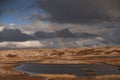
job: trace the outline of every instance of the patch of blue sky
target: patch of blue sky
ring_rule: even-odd
[[[10,23],[19,24],[26,24],[31,22],[31,20],[27,19],[21,19],[21,17],[26,16],[31,16],[33,12],[35,9],[28,8],[28,6],[35,4],[35,0],[23,0],[25,1],[21,0],[12,0],[11,2],[7,3],[2,3],[0,7],[4,10],[2,15],[0,17],[0,22],[4,23],[5,24],[12,24]],[[11,9],[15,9],[14,10],[11,14]]]

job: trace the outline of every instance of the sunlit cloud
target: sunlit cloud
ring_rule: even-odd
[[[6,42],[0,42],[0,48],[40,48],[44,46],[40,41],[32,41],[18,42],[8,42],[4,41]]]

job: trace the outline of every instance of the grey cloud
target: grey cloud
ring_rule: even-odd
[[[44,13],[45,14],[41,13],[41,14],[37,12],[33,12],[32,16],[29,18],[33,20],[38,20],[45,21],[49,19],[51,17],[49,15]]]
[[[106,13],[104,13],[104,9],[101,9],[99,6],[97,1],[99,0],[48,0],[46,1],[42,0],[38,0],[39,3],[38,4],[39,7],[42,8],[52,16],[52,21],[63,23],[67,22],[70,23],[82,23],[86,22],[84,23],[96,22],[105,20],[109,20],[109,15],[108,17]]]
[[[106,42],[112,45],[120,45],[120,35],[119,37],[120,33],[120,28],[115,26],[114,25],[112,29],[111,27],[107,29],[109,29],[109,30],[102,33],[101,32],[101,36],[105,39]]]
[[[52,38],[59,37],[66,38],[70,38],[68,37],[73,38],[77,36],[71,32],[70,32],[68,28],[58,31],[54,32],[48,32],[38,31],[33,34],[38,38]]]
[[[38,31],[33,34],[38,38],[54,38],[58,37],[65,38],[93,38],[98,36],[100,35],[89,33],[73,33],[68,29],[70,28],[66,28],[58,31],[52,32],[50,32]]]
[[[101,5],[103,5],[107,8],[118,10],[120,9],[120,4],[119,6],[120,0],[99,0],[97,1],[103,4]]]
[[[120,19],[120,0],[48,0],[46,1],[42,0],[38,0],[38,7],[43,9],[48,13],[51,15],[51,20],[55,22],[64,23],[92,23],[107,21],[119,21]]]
[[[111,42],[115,43],[120,44],[120,28],[114,30],[108,34],[109,40],[111,40]]]
[[[103,10],[104,8],[104,12],[108,15],[106,16],[109,16],[111,21],[120,21],[120,7],[119,3],[120,5],[120,0],[98,0],[99,5]]]
[[[91,38],[96,37],[100,35],[89,33],[76,33],[77,36],[81,38],[90,38],[93,37]]]
[[[22,41],[33,40],[35,38],[32,36],[21,32],[21,30],[17,29],[8,29],[6,28],[4,29],[0,32],[0,41]]]

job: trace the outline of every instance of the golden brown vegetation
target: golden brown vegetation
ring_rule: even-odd
[[[67,49],[38,49],[14,50],[1,50],[0,53],[0,80],[120,80],[120,75],[112,75],[100,76],[89,79],[87,79],[80,77],[72,75],[42,75],[31,76],[24,74],[20,72],[14,71],[13,72],[12,67],[18,65],[23,62],[26,61],[30,63],[34,63],[49,64],[87,64],[100,63],[100,62],[112,65],[119,66],[120,66],[120,47],[103,47],[99,48],[85,48]],[[87,74],[91,74],[91,71],[94,75],[94,72],[90,70],[85,70],[89,73]]]
[[[120,80],[120,75],[107,75],[103,76],[99,76],[95,78],[98,80]]]

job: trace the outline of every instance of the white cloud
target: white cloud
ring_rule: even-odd
[[[106,44],[101,41],[103,41],[105,40],[101,37],[95,37],[97,38],[87,39],[80,39],[76,41],[75,42],[76,45],[79,46],[84,47],[88,47],[101,46],[106,46]]]
[[[0,24],[0,31],[2,31],[3,30],[5,26],[2,24]]]
[[[44,45],[39,41],[26,41],[24,42],[0,42],[0,48],[32,48],[43,47]]]
[[[11,23],[12,24],[8,24],[11,26],[15,26],[15,24]]]
[[[0,27],[0,31],[2,31],[4,28],[5,27]]]

